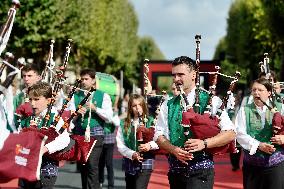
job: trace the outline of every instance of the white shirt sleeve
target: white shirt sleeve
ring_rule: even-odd
[[[232,130],[236,131],[236,128],[232,121],[230,119],[226,111],[227,110],[223,110],[220,117],[220,123],[219,125],[222,131],[228,130]],[[218,110],[222,103],[222,101],[219,97],[215,96],[214,96],[212,100],[212,115],[216,115],[217,110]]]
[[[125,157],[129,159],[132,159],[132,155],[136,152],[133,150],[132,150],[125,145],[122,131],[121,127],[118,127],[118,129],[116,139],[118,151]]]
[[[155,141],[157,140],[159,136],[163,135],[168,139],[169,139],[169,135],[168,120],[168,111],[167,102],[169,101],[165,101],[161,106],[159,114],[157,118],[157,123],[155,127],[155,134],[153,140]]]
[[[113,116],[111,122],[117,127],[121,126],[120,125],[120,119],[118,115],[117,114]]]
[[[253,138],[249,135],[247,134],[246,127],[246,118],[245,114],[244,107],[241,107],[238,113],[236,118],[235,123],[237,126],[237,140],[240,145],[245,149],[249,151],[250,151],[250,155],[251,155],[255,154],[260,143],[259,141]]]
[[[1,151],[4,145],[4,143],[10,134],[9,130],[5,128],[0,128],[2,129],[0,133],[0,151]]]
[[[66,129],[63,133],[58,136],[52,141],[45,145],[47,147],[49,154],[51,154],[57,151],[63,150],[63,149],[67,147],[70,142],[70,139],[69,134]]]
[[[96,111],[97,115],[107,122],[111,122],[113,115],[112,104],[110,96],[108,94],[104,93],[102,105],[102,108],[98,108],[97,106]]]
[[[70,101],[67,105],[66,111],[67,110],[76,111],[75,103],[74,96],[75,95],[73,95]]]
[[[281,115],[284,115],[284,104],[282,104],[281,110],[280,114],[281,112]]]
[[[154,141],[151,141],[149,142],[150,146],[150,150],[155,150],[159,149],[159,148],[158,144]]]

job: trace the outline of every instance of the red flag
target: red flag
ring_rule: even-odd
[[[6,140],[4,144],[3,148],[0,152],[0,183],[4,183],[16,178],[22,178],[31,181],[40,180],[40,170],[42,157],[41,151],[41,147],[44,145],[46,138],[44,135],[38,132],[25,132],[18,134],[10,134]]]

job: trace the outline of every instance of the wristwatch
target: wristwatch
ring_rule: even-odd
[[[205,138],[203,141],[204,143],[204,147],[205,145],[204,149],[207,149],[207,142]]]

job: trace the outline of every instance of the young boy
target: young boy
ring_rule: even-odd
[[[29,99],[29,101],[33,109],[34,115],[29,117],[27,117],[21,120],[21,128],[29,127],[31,123],[35,124],[38,128],[41,128],[44,121],[45,115],[47,111],[47,107],[50,100],[52,96],[52,89],[50,85],[42,82],[38,82],[28,88],[27,92]],[[20,188],[52,188],[56,181],[58,173],[58,161],[51,160],[47,157],[43,156],[41,168],[40,172],[40,180],[35,182],[29,182],[24,180],[20,180],[19,184]],[[67,131],[57,137],[61,137],[61,143],[56,146],[47,144],[48,152],[51,153],[61,150],[68,146],[70,140],[69,135]],[[47,127],[49,127],[55,117],[57,113],[56,109],[52,108],[50,116],[50,119],[47,124]],[[57,132],[59,130],[63,122],[62,120],[57,124],[56,128]]]

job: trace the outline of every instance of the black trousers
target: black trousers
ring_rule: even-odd
[[[26,180],[20,179],[19,180],[19,189],[52,189],[54,186],[57,179],[57,177],[55,176],[50,177],[46,176],[40,176],[40,180],[32,182]]]
[[[244,164],[243,169],[243,183],[244,189],[284,189],[284,162],[272,167],[260,167],[248,165]]]
[[[114,187],[114,178],[113,161],[113,156],[114,144],[103,144],[103,147],[102,152],[100,157],[99,166],[99,181],[100,183],[104,183],[104,169],[106,165],[107,171],[108,187],[109,189]]]
[[[153,170],[142,170],[142,171],[137,173],[136,175],[132,175],[125,173],[126,189],[147,189],[147,188],[150,178],[152,171]]]
[[[79,168],[81,173],[82,189],[100,189],[99,178],[98,172],[99,170],[98,166],[99,164],[99,160],[102,150],[104,138],[103,134],[98,136],[95,136],[96,140],[97,140],[95,145],[90,155],[86,164],[85,165],[81,164],[79,164]]]
[[[189,175],[179,174],[181,173],[178,174],[170,172],[168,174],[168,178],[170,186],[170,189],[213,189],[214,179],[214,169],[200,169],[202,170],[192,171],[194,172],[187,174]]]

